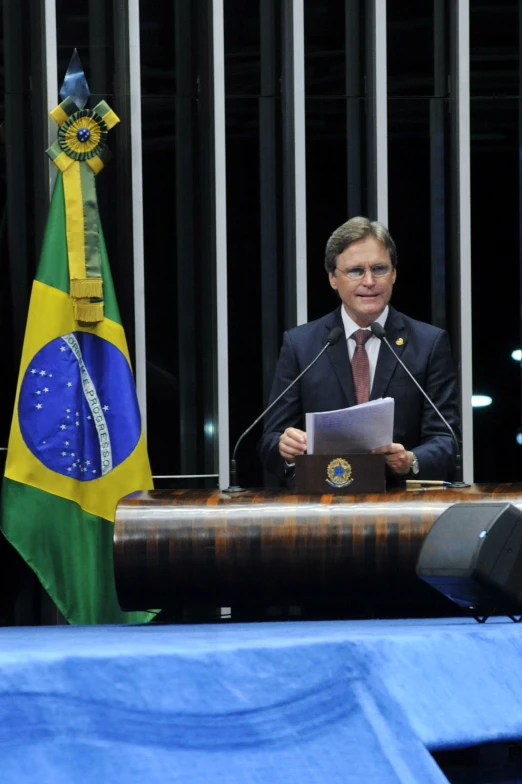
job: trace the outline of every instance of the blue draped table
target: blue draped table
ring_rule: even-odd
[[[504,619],[493,619],[483,626],[466,619],[436,620],[297,622],[180,626],[0,628],[0,781],[4,784],[157,782],[251,784],[270,782],[386,784],[390,782],[447,782],[428,751],[522,738],[522,628]]]

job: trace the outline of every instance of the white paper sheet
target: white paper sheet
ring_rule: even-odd
[[[378,447],[390,444],[393,440],[394,398],[381,398],[376,400],[339,410],[306,414],[307,454],[315,454],[348,453],[350,452],[366,453]]]

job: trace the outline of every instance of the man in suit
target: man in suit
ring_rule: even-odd
[[[263,435],[259,445],[259,453],[264,467],[284,479],[292,475],[295,456],[306,452],[305,413],[334,410],[386,396],[395,399],[394,442],[375,451],[384,453],[389,471],[396,478],[415,476],[421,479],[449,479],[455,467],[455,445],[450,433],[389,350],[368,328],[376,321],[385,328],[388,340],[414,376],[459,436],[459,416],[456,378],[447,332],[399,313],[389,303],[396,278],[397,255],[395,243],[385,226],[357,216],[344,224],[332,234],[326,246],[325,264],[330,284],[343,302],[335,311],[317,320],[285,332],[271,392],[271,401],[314,359],[324,345],[332,328],[341,326],[345,337],[329,348],[312,368],[266,416]]]

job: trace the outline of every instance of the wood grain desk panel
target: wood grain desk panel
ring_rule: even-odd
[[[365,582],[390,581],[414,577],[418,552],[427,533],[437,518],[451,505],[460,501],[472,502],[505,501],[522,507],[522,484],[485,484],[459,490],[442,488],[408,491],[397,488],[380,495],[322,496],[293,495],[281,490],[251,490],[234,496],[221,491],[189,490],[167,490],[136,493],[121,500],[116,511],[114,542],[114,561],[117,591],[124,609],[161,608],[175,604],[213,604],[217,606],[251,602],[299,604],[308,599],[329,601],[359,589]]]

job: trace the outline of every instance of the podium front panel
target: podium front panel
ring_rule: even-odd
[[[386,489],[385,478],[385,455],[379,455],[356,453],[344,454],[302,455],[295,457],[295,491],[300,494],[320,494],[329,493],[346,495],[376,493],[384,493]]]

